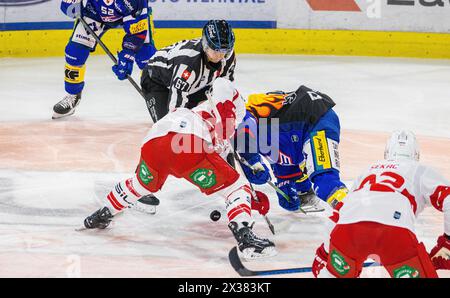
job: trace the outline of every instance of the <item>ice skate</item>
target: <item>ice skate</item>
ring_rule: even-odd
[[[156,214],[156,207],[160,205],[160,200],[155,196],[153,194],[149,194],[149,195],[144,196],[137,201],[134,205],[134,209],[140,212],[141,212],[153,215]]]
[[[58,119],[64,117],[70,116],[70,115],[74,114],[75,110],[81,99],[81,93],[75,94],[77,95],[68,94],[59,102],[53,107],[54,115],[53,113],[52,119]]]
[[[309,192],[303,193],[299,192],[298,195],[301,199],[301,203],[300,207],[302,208],[305,213],[311,213],[322,212],[326,209],[320,204],[320,199],[316,196],[312,188],[308,191]]]
[[[249,260],[254,259],[270,257],[274,256],[278,253],[275,248],[275,244],[269,240],[260,238],[255,235],[252,230],[252,226],[248,226],[245,222],[243,227],[239,228],[237,222],[230,222],[229,227],[236,239],[238,243],[238,248],[244,258]]]
[[[84,225],[86,229],[104,229],[109,226],[110,222],[113,217],[108,207],[103,207],[95,212],[84,220]]]

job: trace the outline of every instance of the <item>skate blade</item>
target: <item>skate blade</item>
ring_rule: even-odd
[[[302,207],[304,211],[308,214],[309,213],[314,213],[321,212],[325,211],[325,208],[321,207],[316,207],[312,206],[310,207]]]
[[[53,116],[52,114],[52,119],[54,120],[70,116],[74,114],[75,112],[75,110],[72,111],[66,114],[61,114],[54,112]]]
[[[241,257],[246,260],[252,260],[263,259],[272,257],[277,256],[278,252],[274,246],[270,246],[272,247],[266,247],[261,253],[257,253],[255,252],[255,248],[250,248],[244,249],[244,251],[240,253]]]
[[[143,204],[139,202],[138,202],[133,205],[132,209],[137,211],[140,212],[147,214],[154,215],[156,214],[156,206],[149,205]]]

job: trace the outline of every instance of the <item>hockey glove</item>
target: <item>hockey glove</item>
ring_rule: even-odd
[[[440,236],[437,241],[437,245],[434,247],[430,253],[430,257],[433,264],[436,270],[450,270],[450,236],[444,234],[444,235]]]
[[[259,191],[255,191],[257,198],[252,197],[251,206],[252,209],[257,211],[262,215],[264,216],[265,215],[269,212],[270,208],[270,203],[268,197],[263,193]]]
[[[220,138],[224,140],[228,140],[234,135],[236,127],[236,107],[232,101],[228,100],[224,102],[219,102],[216,106],[219,115],[216,126],[215,125],[216,135]]]
[[[270,181],[270,173],[268,168],[265,164],[261,162],[261,158],[257,153],[248,160],[247,161],[250,166],[251,164],[251,168],[247,165],[246,164],[242,164],[242,168],[245,174],[245,175],[249,181],[250,182],[257,185],[261,185],[265,184],[269,179]]]
[[[279,180],[276,185],[282,191],[289,197],[289,201],[283,196],[277,192],[277,194],[279,201],[279,205],[283,208],[289,211],[295,211],[299,210],[300,206],[300,199],[298,196],[294,180],[287,180],[281,181]]]
[[[312,265],[312,271],[313,275],[317,278],[319,274],[324,267],[326,267],[328,259],[328,254],[325,248],[323,242],[320,247],[316,250],[314,261]]]
[[[118,53],[118,63],[112,67],[113,72],[115,73],[119,80],[123,80],[127,79],[127,76],[131,75],[133,69],[134,57],[130,52],[126,50],[122,50],[122,51]]]

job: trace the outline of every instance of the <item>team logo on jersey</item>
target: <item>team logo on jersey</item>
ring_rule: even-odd
[[[148,185],[154,180],[154,176],[153,176],[145,162],[146,161],[142,161],[139,167],[139,175],[140,181],[146,185]]]
[[[333,250],[330,257],[332,266],[336,271],[338,273],[343,276],[347,274],[350,270],[351,268],[348,264],[343,256],[339,254],[336,250]]]
[[[420,274],[418,270],[414,268],[407,265],[405,265],[395,270],[394,269],[393,274],[394,278],[420,278]]]
[[[293,163],[292,158],[288,155],[280,151],[279,154],[279,163],[285,165],[293,165]]]
[[[28,6],[43,3],[45,2],[49,2],[51,0],[0,0],[0,7],[5,6]]]
[[[204,189],[207,189],[212,187],[216,185],[217,181],[214,171],[207,169],[197,169],[195,172],[190,175],[190,177],[196,185],[197,184],[200,188]]]

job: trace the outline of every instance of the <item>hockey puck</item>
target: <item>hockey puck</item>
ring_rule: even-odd
[[[213,210],[210,215],[211,220],[214,221],[218,221],[221,217],[221,213],[217,210]]]

